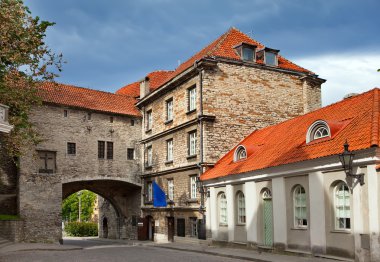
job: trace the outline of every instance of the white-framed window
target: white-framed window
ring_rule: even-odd
[[[319,121],[315,121],[309,128],[307,132],[306,142],[308,143],[315,140],[331,136],[330,128],[326,122],[322,120],[317,120]]]
[[[351,222],[350,217],[351,219],[350,202],[350,191],[347,185],[347,184],[342,181],[335,186],[334,191],[335,223],[335,229],[340,230],[346,230],[351,228]]]
[[[227,224],[228,220],[227,219],[227,202],[226,195],[223,193],[221,193],[218,198],[219,202],[219,223],[224,225]]]
[[[192,199],[196,199],[197,197],[197,184],[196,179],[197,181],[197,176],[193,175],[195,176],[190,176],[190,198]]]
[[[152,182],[147,182],[147,201],[153,201],[153,193]]]
[[[189,137],[188,142],[189,140],[188,144],[189,146],[188,151],[188,155],[191,156],[196,155],[196,150],[197,136],[197,132],[195,131],[193,131],[188,134]]]
[[[247,152],[245,147],[241,145],[236,148],[234,157],[234,161],[238,161],[244,159],[248,158],[247,157]]]
[[[153,161],[153,157],[152,146],[148,146],[150,147],[147,147],[147,159],[146,166],[150,167],[151,165],[152,167]]]
[[[153,121],[152,116],[152,110],[148,110],[146,113],[146,129],[147,131],[152,129],[152,125]]]
[[[173,161],[173,139],[170,139],[166,141],[167,143],[167,161],[170,162],[168,161]]]
[[[168,199],[172,201],[174,200],[174,181],[173,179],[169,179],[168,182]]]
[[[254,61],[255,55],[254,51],[255,51],[252,47],[244,46],[242,48],[242,59],[246,61]]]
[[[237,216],[238,220],[238,224],[245,224],[246,222],[246,218],[245,201],[245,197],[243,193],[244,192],[239,191],[237,194],[237,211],[238,215]]]
[[[294,214],[294,225],[296,228],[303,227],[307,227],[308,224],[307,219],[307,201],[305,189],[300,185],[298,185],[294,188],[293,192],[293,196]]]
[[[192,111],[196,109],[196,86],[193,87],[189,89],[188,90],[188,111]]]
[[[265,64],[268,65],[273,66],[277,66],[278,64],[278,60],[277,56],[278,57],[276,53],[272,52],[265,51]]]
[[[170,121],[173,120],[173,100],[172,98],[166,101],[166,121]]]

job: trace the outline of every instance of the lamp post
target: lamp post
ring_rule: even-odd
[[[206,239],[206,225],[204,201],[205,195],[206,193],[208,197],[208,192],[205,188],[202,181],[201,181],[199,175],[196,180],[197,188],[201,196],[201,201],[199,209],[199,211],[202,215],[202,219],[198,225],[198,239]]]
[[[81,222],[81,196],[82,192],[80,190],[77,194],[79,200],[79,204],[78,217],[78,221]]]
[[[354,174],[353,171],[353,162],[355,155],[352,151],[349,151],[349,145],[347,141],[347,139],[344,145],[344,149],[343,153],[339,154],[339,158],[343,168],[346,174],[346,178],[353,179],[357,179],[357,180],[361,186],[364,185],[364,174],[362,173],[358,174]],[[352,181],[351,184],[352,186]]]

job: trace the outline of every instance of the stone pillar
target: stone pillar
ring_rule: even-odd
[[[283,177],[280,177],[272,179],[272,187],[273,209],[273,219],[274,241],[274,248],[279,251],[285,250],[287,241],[287,234],[286,211],[286,203],[285,186],[285,182]]]
[[[379,209],[379,181],[378,176],[375,165],[371,165],[367,167],[368,201],[369,230],[370,244],[370,261],[380,261],[380,244]]]
[[[246,217],[246,224],[247,238],[247,242],[251,243],[255,245],[257,244],[257,215],[259,206],[258,204],[259,202],[257,198],[256,187],[256,182],[252,181],[245,183],[245,195]]]
[[[214,240],[218,238],[218,225],[217,208],[218,204],[217,203],[217,199],[216,192],[214,187],[211,187],[210,190],[210,196],[209,200],[211,204],[210,206],[209,213],[210,226],[212,238]]]
[[[322,172],[314,172],[309,174],[308,178],[309,184],[309,196],[310,202],[308,206],[310,213],[309,222],[308,222],[310,230],[310,241],[311,251],[313,255],[318,254],[326,254],[326,236],[325,213],[325,195],[324,187],[323,176]]]
[[[228,241],[230,242],[234,242],[235,238],[235,210],[234,191],[234,186],[232,185],[227,185],[226,188],[227,209],[228,232]]]
[[[211,223],[212,225],[211,218],[211,198],[209,197],[208,196],[205,202],[205,208],[206,226],[206,239],[212,237],[211,234]],[[210,190],[208,187],[207,190]]]

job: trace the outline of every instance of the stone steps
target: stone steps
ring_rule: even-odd
[[[174,240],[174,242],[184,244],[191,244],[204,245],[206,246],[210,244],[208,240],[203,240],[195,238],[189,237],[176,237],[175,235]]]
[[[2,248],[13,244],[14,243],[6,239],[0,237],[0,249]]]

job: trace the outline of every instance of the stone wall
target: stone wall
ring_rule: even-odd
[[[1,237],[14,242],[21,242],[23,239],[23,223],[25,223],[21,220],[0,220],[0,237]]]

